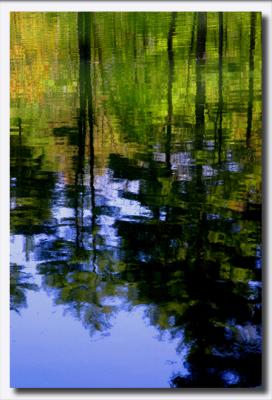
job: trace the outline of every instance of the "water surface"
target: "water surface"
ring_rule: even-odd
[[[114,388],[257,387],[261,385],[261,172],[262,105],[261,100],[261,15],[256,13],[26,13],[11,13],[11,357],[11,386],[17,388]]]

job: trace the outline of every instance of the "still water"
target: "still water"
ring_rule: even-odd
[[[262,128],[261,75],[261,14],[255,13],[11,13],[11,386],[18,388],[112,388],[259,387],[261,383],[261,148]]]

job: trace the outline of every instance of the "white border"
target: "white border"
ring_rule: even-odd
[[[153,391],[94,391],[89,390],[79,391],[74,390],[58,391],[35,391],[19,392],[9,388],[9,266],[9,129],[9,11],[16,11],[261,11],[267,20],[266,47],[263,51],[266,62],[265,69],[268,75],[272,67],[272,2],[259,0],[243,2],[237,1],[194,1],[190,0],[177,2],[169,1],[162,2],[140,1],[117,2],[105,1],[101,0],[97,2],[84,2],[80,1],[66,2],[53,1],[49,2],[32,2],[28,1],[18,2],[0,2],[0,9],[0,128],[0,180],[0,294],[0,400],[25,399],[45,400],[60,399],[65,400],[94,399],[106,400],[111,399],[153,399],[180,399],[186,400],[215,399],[241,399],[272,400],[272,386],[268,379],[271,374],[271,328],[272,296],[266,296],[266,310],[265,315],[270,321],[265,323],[267,338],[264,351],[268,355],[268,371],[266,371],[267,391],[263,392],[254,390],[240,391],[227,390],[223,391],[187,391],[183,390]],[[272,199],[271,192],[271,186],[268,180],[271,176],[272,162],[269,158],[272,142],[269,134],[272,130],[271,105],[272,93],[271,79],[266,78],[263,85],[266,93],[264,100],[266,104],[265,109],[267,114],[265,118],[267,131],[265,141],[268,151],[264,149],[265,159],[264,165],[265,169],[264,180],[266,198],[265,201],[264,222],[267,228],[264,232],[264,242],[266,246],[266,270],[265,276],[267,294],[272,291],[271,282],[271,274],[269,270],[270,250],[272,244],[268,234],[272,222],[269,207]]]

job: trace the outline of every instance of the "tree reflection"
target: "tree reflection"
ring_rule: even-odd
[[[26,144],[26,135],[23,130],[23,122],[21,118],[16,119],[15,129],[16,135],[11,137],[11,164],[10,168],[11,182],[11,210],[10,214],[11,224],[11,234],[20,236],[25,238],[25,259],[29,262],[28,243],[32,241],[34,235],[49,235],[55,232],[55,222],[51,215],[50,208],[50,201],[55,181],[55,174],[48,171],[43,171],[42,166],[44,155],[40,149],[34,149],[30,146]],[[25,266],[11,262],[10,267],[10,309],[19,313],[21,308],[27,308],[27,293],[29,290],[38,291],[39,287],[31,281],[33,278],[31,274],[24,271]],[[41,192],[43,192],[43,198],[39,197]]]
[[[179,341],[177,353],[185,346],[187,375],[179,373],[171,377],[171,387],[244,387],[260,385],[261,379],[261,275],[259,266],[260,222],[260,199],[254,184],[257,173],[247,146],[252,137],[255,92],[253,81],[256,22],[256,13],[251,14],[250,27],[248,96],[242,105],[246,122],[238,139],[228,128],[236,118],[226,92],[228,69],[235,68],[224,55],[225,47],[224,35],[225,19],[222,13],[214,14],[211,35],[206,12],[190,14],[191,31],[182,38],[179,13],[172,12],[165,19],[159,32],[152,32],[155,15],[126,15],[118,32],[115,16],[105,21],[114,29],[107,36],[99,24],[101,14],[77,13],[78,103],[77,120],[74,125],[53,127],[54,138],[66,138],[67,153],[72,160],[71,177],[63,178],[64,173],[54,174],[47,171],[42,154],[34,154],[33,146],[25,146],[21,119],[18,126],[19,136],[13,146],[16,154],[12,154],[17,181],[13,196],[16,200],[12,223],[14,233],[26,235],[46,235],[34,251],[38,274],[42,277],[42,287],[92,334],[109,332],[116,314],[126,306],[145,305],[150,322],[162,333],[167,331]],[[106,158],[105,167],[98,170],[100,154],[95,141],[102,131],[99,119],[106,116],[118,133],[119,147],[125,151],[112,151]],[[19,266],[14,265],[12,272],[12,309],[17,310],[20,304],[26,304],[25,290],[35,289]],[[31,187],[31,207],[23,205],[26,201]],[[211,92],[209,81],[211,76],[215,84]],[[24,217],[24,222],[16,218],[16,213]],[[112,132],[108,129],[109,140],[113,141]],[[187,104],[181,98],[185,92]]]
[[[32,277],[31,274],[27,273],[23,271],[23,267],[16,264],[11,264],[10,267],[10,309],[19,313],[20,309],[27,307],[27,299],[26,292],[29,290],[38,291],[38,285],[31,282]]]
[[[173,40],[175,32],[176,14],[172,13],[167,38],[168,72],[167,99],[168,109],[166,131],[165,162],[156,161],[153,151],[139,153],[132,159],[112,153],[109,159],[109,167],[112,174],[109,185],[122,181],[131,182],[136,180],[140,182],[138,194],[126,192],[126,185],[119,189],[119,198],[134,202],[151,211],[150,217],[131,218],[115,217],[114,227],[122,241],[120,251],[110,248],[96,226],[96,219],[107,210],[108,215],[115,216],[115,209],[107,203],[107,199],[100,196],[103,206],[97,206],[95,198],[94,125],[91,78],[91,68],[90,51],[85,48],[84,36],[90,23],[88,14],[79,18],[80,93],[79,134],[75,187],[68,195],[75,199],[75,250],[73,242],[61,241],[60,245],[66,257],[61,263],[58,259],[59,253],[51,253],[57,242],[50,245],[51,261],[40,265],[38,270],[43,277],[43,286],[53,291],[56,303],[65,305],[71,314],[81,320],[90,333],[107,331],[111,326],[111,320],[122,307],[107,304],[111,296],[124,297],[121,287],[128,284],[134,287],[126,292],[127,299],[132,305],[143,304],[148,305],[150,322],[161,331],[168,330],[175,338],[184,337],[178,347],[188,346],[188,353],[186,359],[188,375],[175,375],[170,383],[174,387],[227,387],[257,386],[260,381],[261,368],[259,320],[260,291],[249,287],[249,281],[259,281],[259,272],[254,268],[258,258],[241,256],[242,220],[246,230],[254,229],[246,212],[227,211],[216,205],[216,191],[213,208],[208,201],[208,195],[214,192],[221,180],[223,125],[223,49],[222,45],[223,25],[222,14],[218,16],[219,33],[218,48],[218,108],[216,116],[218,123],[215,141],[219,145],[209,154],[208,167],[203,159],[198,159],[200,151],[204,151],[206,125],[205,121],[206,87],[206,49],[207,17],[204,12],[197,15],[197,38],[195,48],[196,91],[195,96],[195,126],[191,127],[191,136],[195,139],[192,151],[184,151],[189,144],[181,143],[182,150],[177,154],[171,144],[176,117],[173,102],[174,59]],[[182,167],[185,160],[198,160],[196,165],[189,166],[188,175],[178,180],[174,179],[175,163]],[[84,183],[87,122],[90,135],[89,158],[89,187]],[[91,219],[84,225],[84,212],[88,195],[90,199]],[[218,170],[213,172],[215,151],[218,151]],[[233,189],[225,186],[225,198],[231,198]],[[230,171],[223,170],[224,180],[233,179]],[[239,272],[244,278],[236,277]]]
[[[170,330],[174,336],[180,337],[180,333],[184,331],[184,341],[189,347],[186,363],[188,375],[176,375],[172,380],[172,387],[231,387],[258,386],[261,379],[261,335],[258,327],[260,320],[260,290],[252,289],[249,284],[249,280],[258,281],[259,272],[255,268],[256,258],[242,260],[240,256],[241,249],[238,243],[232,240],[234,220],[248,218],[246,214],[240,217],[234,212],[231,218],[225,218],[220,209],[214,206],[214,214],[210,213],[207,197],[216,180],[206,179],[204,165],[200,163],[193,169],[191,181],[168,186],[168,195],[160,184],[163,173],[163,166],[158,162],[153,162],[150,154],[145,156],[148,171],[135,165],[135,161],[113,155],[110,160],[110,167],[114,172],[114,178],[132,180],[138,178],[142,182],[139,193],[132,198],[153,211],[150,219],[142,218],[135,222],[117,221],[118,233],[123,239],[122,246],[122,254],[126,267],[122,275],[123,279],[137,286],[138,298],[131,300],[134,304],[148,304],[150,308],[150,321],[161,330]],[[194,130],[196,137],[194,151],[203,149],[205,133],[205,68],[206,15],[201,12],[198,18],[198,27],[196,51],[196,124]],[[221,13],[219,19],[219,126],[217,140],[221,154],[222,138],[222,41],[223,23]],[[172,114],[171,99],[171,83],[173,56],[171,49],[171,42],[168,35],[169,76],[168,85],[168,106]],[[236,282],[233,274],[244,267],[245,278]],[[166,168],[171,170],[170,160],[172,155],[170,149],[165,158]],[[187,205],[183,207],[177,206],[177,199]],[[224,271],[226,264],[230,270],[226,275]],[[156,186],[156,204],[154,200],[154,186]],[[126,193],[121,193],[122,197],[127,197]],[[168,125],[167,133],[172,132]],[[232,195],[231,188],[227,195]],[[250,220],[247,224],[250,230]]]
[[[65,305],[65,309],[76,318],[80,320],[92,336],[98,332],[102,333],[111,327],[111,320],[114,316],[116,307],[107,303],[107,298],[110,298],[118,292],[114,278],[111,274],[111,264],[113,263],[114,253],[103,245],[104,239],[99,233],[99,228],[96,223],[97,213],[95,197],[94,128],[94,117],[92,93],[92,79],[90,38],[93,21],[90,13],[78,13],[78,20],[79,82],[79,105],[77,152],[75,163],[75,182],[66,192],[68,204],[74,204],[74,218],[65,225],[69,232],[68,236],[70,240],[56,235],[43,246],[43,253],[41,258],[49,260],[38,265],[38,272],[43,278],[43,287],[53,294],[56,304]],[[60,131],[68,136],[74,128],[64,127]],[[87,133],[89,133],[89,154],[87,150]],[[84,212],[88,209],[91,213],[90,217],[86,217]],[[99,271],[97,267],[97,258],[99,258]],[[88,153],[89,159],[85,160]],[[89,176],[89,182],[85,181]],[[86,171],[89,164],[88,174]]]

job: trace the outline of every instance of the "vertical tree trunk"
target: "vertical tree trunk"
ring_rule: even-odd
[[[253,103],[253,97],[254,75],[254,57],[255,47],[256,25],[256,13],[252,11],[251,15],[250,24],[250,33],[249,56],[249,80],[248,93],[249,91],[248,97],[247,120],[246,141],[248,148],[250,145],[251,133],[252,129],[252,125]]]
[[[219,23],[219,35],[218,58],[218,110],[219,126],[217,130],[218,148],[218,163],[221,164],[222,139],[222,122],[223,100],[223,47],[223,13],[219,11],[218,15]]]
[[[174,60],[173,41],[173,37],[175,33],[176,25],[176,14],[174,11],[171,16],[171,20],[168,35],[167,42],[168,64],[168,83],[167,98],[168,106],[167,125],[166,148],[166,164],[169,175],[171,174],[171,140],[172,134],[173,112],[173,105],[172,94],[174,74]]]
[[[197,31],[196,56],[196,105],[195,109],[196,125],[197,128],[204,128],[205,120],[204,114],[205,102],[205,87],[204,70],[206,54],[206,47],[207,25],[207,16],[205,12],[198,12]],[[202,133],[200,129],[197,130],[198,136],[196,140],[198,146],[202,140]]]
[[[188,55],[187,77],[186,94],[186,103],[187,101],[189,92],[190,76],[190,62],[192,58],[194,48],[195,38],[195,34],[197,18],[197,13],[196,11],[193,15],[193,20],[192,24],[191,37],[189,50]]]
[[[76,235],[76,243],[77,247],[82,247],[83,245],[81,234],[83,227],[84,195],[84,175],[85,153],[85,149],[87,126],[87,117],[90,118],[89,114],[92,113],[92,104],[91,69],[90,65],[91,59],[91,39],[90,20],[91,16],[90,13],[80,12],[78,15],[78,40],[79,62],[79,106],[78,129],[78,162],[75,177],[75,186],[77,192],[75,198]]]
[[[205,131],[205,103],[206,95],[205,74],[206,52],[207,22],[207,15],[204,11],[197,14],[197,31],[196,54],[196,89],[195,112],[195,118],[196,122],[195,131],[195,143],[194,147],[196,151],[203,149],[203,139]],[[205,201],[205,185],[202,179],[202,164],[197,164],[195,171],[195,185],[197,188],[197,195],[195,200],[198,204],[197,210],[198,218],[195,246],[196,266],[202,266],[204,251],[205,238],[203,234],[205,230],[205,216],[203,210],[203,205]]]

